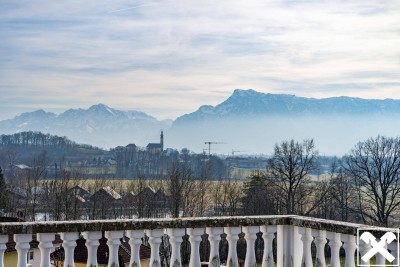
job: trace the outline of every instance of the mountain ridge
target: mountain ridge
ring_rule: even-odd
[[[347,153],[356,143],[378,135],[396,136],[400,131],[400,100],[392,99],[367,99],[342,96],[318,99],[314,98],[299,97],[287,94],[269,94],[261,93],[251,89],[247,90],[236,89],[229,98],[215,106],[202,106],[194,112],[178,117],[174,122],[168,133],[170,143],[173,147],[183,144],[191,144],[191,148],[198,151],[204,150],[204,141],[222,141],[228,145],[216,145],[215,149],[228,151],[235,149],[250,151],[254,153],[273,153],[273,148],[276,143],[291,139],[300,140],[314,138],[318,148],[325,154],[339,156]]]
[[[232,148],[263,153],[267,152],[273,147],[274,143],[289,139],[300,140],[306,138],[314,138],[329,155],[329,148],[337,154],[346,152],[335,147],[345,146],[349,149],[358,141],[378,135],[397,135],[400,131],[400,99],[366,99],[355,97],[340,96],[320,99],[316,98],[299,97],[295,95],[263,93],[250,89],[246,90],[236,89],[228,98],[215,106],[203,105],[193,112],[178,117],[175,121],[165,120],[161,121],[143,112],[134,110],[124,111],[112,108],[103,104],[97,104],[85,109],[70,109],[58,114],[39,109],[33,112],[25,112],[11,119],[0,121],[0,134],[10,134],[22,131],[38,131],[65,136],[77,142],[90,144],[99,147],[112,147],[133,143],[142,146],[158,140],[160,131],[164,130],[167,147],[181,148],[188,147],[196,151],[203,151],[204,141],[221,140],[232,144]]]
[[[235,89],[231,96],[216,106],[204,105],[195,111],[191,113],[180,116],[175,120],[174,124],[179,124],[183,121],[212,119],[211,117],[247,116],[250,115],[260,116],[279,115],[312,115],[316,114],[325,115],[335,115],[358,114],[362,115],[371,114],[394,113],[400,113],[400,100],[388,98],[386,99],[367,99],[356,97],[341,96],[325,98],[312,98],[304,97],[288,94],[275,94],[258,92],[252,89],[245,90],[241,89]]]
[[[39,109],[32,112],[26,112],[7,120],[0,121],[0,134],[11,134],[24,131],[40,131],[52,134],[67,136],[75,141],[82,143],[86,143],[100,147],[113,147],[124,144],[138,142],[144,144],[152,139],[154,132],[159,131],[164,128],[169,128],[171,122],[165,120],[160,122],[155,118],[143,112],[134,110],[122,111],[111,108],[103,104],[91,105],[88,109],[69,109],[59,114],[44,111],[43,109]]]

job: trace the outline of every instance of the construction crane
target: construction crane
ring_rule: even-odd
[[[211,141],[207,141],[204,143],[208,145],[208,154],[210,157],[211,145],[212,144],[227,144],[223,142],[215,142]]]

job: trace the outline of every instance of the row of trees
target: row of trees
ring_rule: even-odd
[[[79,169],[82,174],[85,168],[93,169],[85,174],[92,177],[99,176],[105,178],[136,179],[141,176],[149,178],[165,178],[168,173],[168,169],[171,164],[178,161],[182,162],[190,163],[194,177],[198,177],[201,171],[202,165],[205,160],[213,161],[213,170],[210,179],[220,179],[226,176],[227,170],[226,165],[223,160],[218,157],[193,154],[187,149],[178,150],[168,149],[164,151],[140,148],[133,144],[125,146],[119,146],[109,151],[87,145],[78,144],[64,137],[36,132],[28,131],[30,132],[22,132],[9,135],[0,135],[0,164],[8,175],[12,176],[11,172],[14,165],[19,165],[23,164],[31,166],[34,156],[46,152],[48,159],[48,170],[49,176],[56,176],[58,171],[64,168],[72,169]]]
[[[129,217],[156,217],[173,215],[178,216],[198,216],[213,215],[215,209],[217,214],[238,214],[238,202],[235,198],[240,199],[240,184],[232,181],[213,180],[220,175],[219,161],[212,159],[216,157],[208,157],[201,161],[188,153],[178,153],[177,158],[169,167],[164,179],[148,179],[143,175],[129,181],[123,180],[106,180],[99,176],[89,180],[83,178],[88,176],[80,169],[66,169],[60,166],[54,176],[53,172],[49,170],[51,160],[46,153],[40,153],[34,156],[29,166],[22,166],[14,168],[8,173],[7,186],[0,187],[0,194],[3,198],[5,204],[0,207],[0,217],[2,212],[14,214],[19,213],[24,220],[50,219],[55,220],[70,220],[82,218],[99,219]],[[87,199],[71,190],[78,185],[89,190],[92,195],[102,188],[109,187],[122,196],[122,199]],[[151,188],[161,194],[168,196],[161,201],[152,194],[148,195],[142,193],[147,188]],[[227,208],[229,201],[236,208]],[[213,167],[216,163],[218,168]]]
[[[244,205],[248,214],[295,214],[341,220],[367,223],[388,226],[391,222],[395,223],[394,216],[399,213],[400,199],[400,139],[380,136],[359,143],[346,155],[333,163],[331,172],[317,177],[310,175],[317,166],[318,153],[313,140],[306,140],[302,142],[286,141],[275,145],[274,154],[267,162],[267,166],[265,171],[254,173],[245,187],[245,194]]]
[[[190,166],[193,178],[201,176],[204,161],[212,161],[212,171],[208,173],[210,179],[221,179],[226,177],[227,173],[227,167],[221,158],[211,155],[210,157],[203,154],[194,154],[185,148],[180,151],[169,149],[165,151],[154,153],[150,151],[140,149],[136,146],[132,144],[125,147],[118,147],[112,150],[116,163],[116,177],[121,177],[127,179],[136,178],[141,176],[145,176],[149,178],[166,178],[170,167],[177,162],[184,162],[185,164]]]
[[[330,172],[318,176],[313,174],[318,167],[318,153],[314,140],[305,140],[299,143],[293,140],[276,143],[273,154],[266,162],[266,169],[255,171],[246,182],[230,180],[218,182],[212,179],[215,171],[214,165],[219,163],[206,158],[195,166],[191,157],[184,158],[184,153],[175,161],[168,164],[168,170],[164,180],[147,181],[143,175],[129,184],[111,185],[121,196],[133,192],[137,196],[145,187],[152,186],[156,191],[168,196],[167,204],[154,210],[156,202],[136,198],[138,208],[133,213],[128,207],[129,203],[118,205],[119,212],[112,213],[114,217],[133,216],[144,217],[166,215],[187,217],[192,216],[218,215],[295,214],[347,221],[361,222],[386,226],[394,222],[394,216],[399,212],[400,200],[400,138],[395,138],[378,136],[359,143],[345,156],[334,161]],[[8,180],[8,186],[21,188],[27,200],[18,207],[6,207],[4,197],[0,198],[0,209],[7,210],[23,209],[30,219],[34,219],[42,201],[48,206],[48,214],[52,213],[52,219],[75,219],[86,214],[73,208],[74,204],[67,193],[74,181],[81,184],[81,173],[63,170],[58,173],[56,179],[46,181],[46,169],[42,158],[38,157],[28,171],[15,172]],[[88,185],[92,192],[106,185],[107,181],[100,178]],[[0,178],[0,190],[5,190],[4,182]],[[36,193],[40,187],[42,194]],[[130,210],[129,216],[124,210]],[[6,195],[0,192],[1,197]],[[73,214],[67,213],[76,210]],[[85,211],[89,214],[96,213]]]

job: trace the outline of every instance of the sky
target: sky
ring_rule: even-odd
[[[342,95],[369,98],[400,98],[400,0],[315,1],[215,0],[195,1],[191,0],[139,1],[67,0],[63,1],[45,0],[26,1],[0,0],[0,120],[11,118],[23,112],[39,109],[60,113],[70,108],[86,108],[94,104],[102,103],[117,109],[145,111],[159,119],[174,119],[178,116],[195,111],[200,106],[206,104],[215,105],[228,98],[235,88],[247,89],[251,88],[261,92],[294,94],[300,96],[321,98]]]

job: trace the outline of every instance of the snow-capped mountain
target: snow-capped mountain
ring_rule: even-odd
[[[275,143],[291,139],[300,140],[313,137],[321,153],[341,155],[347,152],[358,142],[377,135],[398,136],[400,132],[400,100],[387,99],[383,100],[375,100],[346,97],[338,97],[319,99],[300,97],[292,95],[259,93],[253,90],[237,90],[228,98],[216,106],[202,106],[193,113],[183,115],[174,121],[159,121],[155,118],[139,111],[120,111],[102,104],[94,105],[87,109],[70,109],[59,115],[41,110],[22,114],[10,120],[0,121],[0,134],[10,134],[22,131],[34,130],[66,137],[79,143],[85,143],[105,148],[132,143],[141,146],[158,141],[160,130],[164,130],[167,146],[179,149],[185,147],[200,153],[205,148],[204,141],[218,141],[228,143],[214,146],[214,153],[229,153],[232,149],[248,151],[250,153],[271,153]]]
[[[24,131],[39,131],[58,135],[65,136],[79,143],[85,143],[105,148],[131,143],[135,143],[139,145],[144,145],[148,142],[155,141],[161,129],[170,128],[171,121],[159,121],[153,117],[145,113],[138,111],[122,111],[111,108],[103,104],[94,105],[87,109],[70,109],[58,115],[42,110],[21,114],[13,119],[2,121],[0,123],[0,134],[9,134]]]

